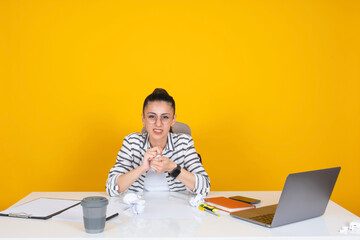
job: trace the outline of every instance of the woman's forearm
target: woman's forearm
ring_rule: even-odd
[[[146,170],[141,164],[140,166],[130,171],[125,174],[121,175],[117,178],[116,184],[118,185],[118,192],[120,193],[126,191],[142,174],[146,172]]]
[[[192,173],[188,171],[183,168],[181,168],[181,171],[177,178],[180,181],[188,188],[192,191],[194,190],[195,186],[195,175]]]

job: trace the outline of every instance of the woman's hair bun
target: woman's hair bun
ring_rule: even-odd
[[[169,96],[168,92],[164,89],[160,88],[156,88],[153,92],[152,94],[161,95],[168,95]]]
[[[175,113],[175,102],[173,98],[174,97],[171,97],[165,89],[160,88],[156,88],[151,94],[147,96],[144,102],[143,107],[143,114],[146,106],[147,106],[148,102],[160,101],[164,101],[170,103],[174,111],[174,115]]]

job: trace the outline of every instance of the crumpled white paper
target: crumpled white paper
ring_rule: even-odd
[[[195,197],[191,197],[191,199],[189,201],[190,205],[194,207],[197,207],[201,204],[199,203],[204,203],[204,199],[202,195],[201,194],[197,194]]]
[[[124,203],[130,205],[132,210],[134,214],[139,214],[143,212],[145,208],[145,200],[142,200],[140,196],[139,196],[134,193],[128,193],[124,196],[123,201]]]
[[[340,230],[339,231],[340,233],[347,234],[349,233],[354,234],[360,234],[360,218],[359,220],[355,220],[351,222],[350,222],[349,226],[342,226]]]

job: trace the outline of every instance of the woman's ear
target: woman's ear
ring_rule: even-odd
[[[142,117],[142,121],[144,127],[145,125],[145,117],[143,113],[141,115]]]
[[[171,127],[173,127],[176,122],[176,118],[177,116],[178,115],[174,114],[171,124]]]

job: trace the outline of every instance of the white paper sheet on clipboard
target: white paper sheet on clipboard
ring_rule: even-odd
[[[16,217],[30,218],[47,219],[51,217],[51,216],[80,203],[80,200],[57,199],[51,198],[40,198],[33,200],[17,206],[8,208],[4,211],[0,212],[3,216]]]

